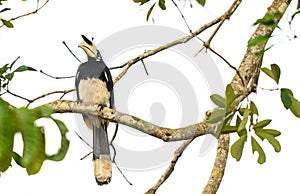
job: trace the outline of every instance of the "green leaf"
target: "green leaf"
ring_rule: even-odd
[[[277,137],[277,136],[281,135],[281,132],[277,130],[273,129],[263,129],[264,133],[267,133],[273,136],[273,137]]]
[[[13,156],[12,154],[13,158],[18,165],[24,168],[25,168],[25,167],[22,162],[22,158],[18,153],[14,152],[13,151]]]
[[[292,98],[293,94],[292,91],[286,88],[281,88],[280,93],[281,100],[285,108],[288,109],[291,107],[292,103]]]
[[[218,109],[214,110],[213,113],[212,111],[210,116],[209,114],[208,121],[210,123],[215,123],[220,121],[224,118],[225,114],[225,110],[223,109]]]
[[[61,121],[57,119],[52,118],[53,121],[55,122],[59,129],[61,134],[61,144],[60,148],[56,154],[51,155],[47,156],[47,158],[48,160],[59,161],[63,160],[66,155],[67,152],[69,147],[69,141],[66,136],[68,130],[65,124]]]
[[[39,154],[35,159],[35,161],[26,167],[26,170],[29,175],[32,175],[38,173],[41,168],[43,163],[45,160],[45,136],[43,132],[38,134],[40,134],[40,143],[41,147],[39,147],[38,152],[39,150]],[[43,128],[42,127],[38,127],[41,132]]]
[[[5,73],[9,68],[9,64],[7,64],[3,65],[0,69],[0,76],[2,76],[4,72]]]
[[[43,127],[39,127],[35,125],[35,121],[38,117],[34,114],[35,112],[26,108],[19,108],[16,112],[17,115],[18,127],[22,135],[23,141],[24,143],[22,157],[20,157],[15,153],[13,156],[15,160],[20,166],[24,167],[29,175],[35,174],[39,172],[46,157],[45,150],[45,136],[44,132]]]
[[[250,110],[248,109],[244,109],[243,114],[243,118],[239,124],[238,126],[238,130],[237,131],[239,132],[245,129],[246,129],[246,125],[248,121],[249,113],[250,115]]]
[[[250,109],[251,115],[255,115],[254,114],[258,115],[258,110],[254,102],[252,101],[250,101]]]
[[[159,7],[163,10],[167,9],[166,8],[165,4],[165,0],[159,0]]]
[[[300,13],[300,10],[297,10],[291,17],[291,21],[293,21],[294,17]]]
[[[243,130],[246,129],[246,125],[248,121],[248,117],[243,117],[243,118],[240,123],[238,127],[238,131],[237,129],[238,132]]]
[[[222,134],[226,134],[230,133],[237,132],[238,129],[237,126],[225,126],[222,130]]]
[[[300,102],[296,99],[293,97],[291,98],[292,104],[290,107],[291,112],[297,117],[300,118]]]
[[[257,151],[259,155],[257,162],[260,164],[263,164],[266,160],[266,156],[262,148],[259,144],[254,137],[251,136],[251,142],[253,155],[255,151]]]
[[[279,82],[281,72],[279,66],[275,64],[271,64],[271,69],[265,68],[267,67],[261,68],[262,71],[271,78],[278,84]]]
[[[13,28],[14,27],[12,23],[10,21],[3,19],[1,19],[1,20],[3,24],[4,25],[9,28]]]
[[[210,97],[211,101],[219,107],[221,108],[225,108],[225,98],[217,94],[212,94]]]
[[[13,146],[15,130],[15,122],[14,113],[11,108],[12,107],[9,107],[8,103],[3,100],[0,98],[0,149],[0,172],[4,172],[8,169],[11,164],[12,157],[13,153]]]
[[[244,146],[244,142],[245,143],[247,139],[247,135],[244,135],[240,137],[231,147],[230,152],[233,158],[235,158],[238,162],[241,158]]]
[[[300,118],[300,102],[294,97],[292,92],[291,90],[286,88],[282,88],[281,91],[281,100],[283,103],[285,108],[289,108],[294,115],[299,118]]]
[[[269,26],[276,27],[280,29],[278,25],[277,26],[277,21],[278,19],[282,14],[278,12],[279,13],[270,14],[266,14],[263,18],[259,19],[258,18],[254,24],[255,25],[259,24],[263,24],[267,26]]]
[[[265,67],[264,67],[262,68],[261,69],[262,73],[263,72],[268,76],[273,79],[273,74],[271,70]]]
[[[152,12],[154,7],[155,7],[156,3],[156,1],[150,8],[147,13],[146,21],[148,21],[150,16]]]
[[[226,111],[227,113],[232,111],[235,107],[234,100],[235,102],[235,99],[240,95],[235,95],[234,91],[231,85],[229,83],[226,87],[225,95],[226,107]]]
[[[259,57],[264,55],[266,51],[270,50],[273,46],[272,44],[271,46],[267,47],[269,48],[263,49],[255,53],[255,56]]]
[[[267,120],[263,120],[261,121],[256,123],[253,127],[253,129],[263,128],[270,124],[270,122],[273,120],[269,119],[265,119]]]
[[[239,108],[238,111],[240,115],[244,115],[244,113],[247,108]]]
[[[256,131],[255,133],[259,138],[263,140],[265,139],[269,140],[268,141],[273,147],[276,152],[280,152],[281,150],[281,146],[278,140],[277,139],[276,140],[274,136],[268,133],[267,133],[263,130],[259,131]]]
[[[37,71],[37,70],[33,68],[28,66],[23,65],[19,67],[15,70],[14,71],[14,72],[18,72],[31,71]]]
[[[240,125],[242,119],[240,119],[242,118],[238,115],[237,114],[236,121],[235,125],[238,126]]]
[[[276,64],[271,64],[271,68],[274,79],[274,80],[278,85],[280,77],[281,73],[280,67]]]
[[[206,2],[206,0],[195,0],[202,6],[204,6]]]
[[[233,89],[231,85],[229,83],[226,87],[226,91],[225,91],[227,103],[229,101],[231,101],[235,99],[235,94]]]
[[[5,74],[5,78],[9,81],[11,81],[14,76],[14,73],[10,73],[6,75]]]
[[[10,71],[14,65],[18,60],[20,57],[19,55],[9,66]]]
[[[142,5],[150,1],[151,0],[141,0],[137,1],[133,0],[136,2],[140,2],[141,4],[139,5]]]
[[[271,34],[267,34],[262,36],[256,37],[256,38],[249,41],[247,46],[248,48],[251,47],[267,42],[271,36]]]
[[[247,130],[245,128],[239,131],[237,131],[237,133],[239,136],[240,137],[244,135],[247,135]]]
[[[36,117],[37,118],[48,118],[52,116],[50,115],[54,113],[54,112],[50,107],[46,106],[41,106],[37,108],[31,110]]]

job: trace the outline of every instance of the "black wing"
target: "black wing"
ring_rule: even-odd
[[[104,81],[107,85],[107,88],[110,93],[110,108],[114,108],[114,98],[113,83],[112,77],[109,69],[106,65],[104,69],[104,70],[100,77],[100,79]]]

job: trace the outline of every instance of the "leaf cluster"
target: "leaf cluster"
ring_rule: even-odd
[[[0,17],[0,19],[3,25],[7,27],[8,28],[13,28],[14,26],[12,22],[10,21],[13,19],[7,20],[5,19]],[[0,7],[0,14],[4,12],[10,11],[12,9],[10,8],[6,7],[1,9]],[[3,2],[8,1],[6,0],[0,0],[0,6],[4,5],[3,4]],[[25,1],[27,0],[23,0],[21,1]]]
[[[0,19],[3,24],[4,25],[9,28],[13,28],[14,27],[12,23],[11,22],[11,21],[6,20],[2,18],[0,18]],[[4,7],[6,8],[0,9],[0,14],[4,12],[9,11],[12,9],[10,8]],[[0,0],[0,6],[1,6],[4,4],[1,2],[6,1],[8,0]]]
[[[299,100],[295,98],[293,93],[291,89],[287,88],[280,88],[280,98],[282,103],[285,108],[291,111],[293,115],[299,118],[300,118],[300,104]],[[272,79],[277,83],[275,84],[279,84],[279,83],[281,72],[280,67],[276,64],[271,64],[271,69],[265,67],[261,68],[262,72],[263,72]]]
[[[33,109],[31,110],[23,107],[21,108],[17,108],[13,107],[8,103],[1,98],[0,99],[0,110],[1,108],[0,117],[0,172],[5,172],[11,165],[12,159],[20,166],[26,169],[27,173],[30,175],[38,173],[41,168],[44,161],[47,160],[58,161],[62,160],[65,156],[67,152],[69,145],[69,140],[65,137],[68,130],[64,123],[61,121],[52,117],[52,110],[47,107],[42,107],[38,109]],[[61,143],[60,148],[57,153],[52,155],[48,155],[45,150],[46,145],[45,138],[44,127],[36,125],[36,120],[41,119],[39,118],[44,118],[52,120],[55,123],[59,130],[61,135]],[[22,135],[23,143],[23,150],[22,154],[17,153],[13,150],[14,144],[14,138],[16,133],[20,133]]]
[[[227,85],[225,93],[225,98],[217,94],[214,94],[210,97],[213,103],[219,107],[214,111],[213,111],[208,119],[209,123],[221,122],[221,124],[217,135],[221,134],[236,133],[240,138],[232,145],[230,150],[232,157],[238,161],[241,159],[245,142],[247,141],[248,136],[251,136],[251,140],[252,152],[258,152],[259,156],[258,159],[258,163],[263,164],[266,160],[266,156],[264,151],[260,144],[257,140],[257,137],[262,141],[266,139],[273,146],[275,151],[278,152],[282,149],[279,142],[275,137],[279,136],[281,134],[278,130],[266,128],[272,120],[269,119],[258,121],[258,109],[254,102],[250,101],[246,107],[240,107],[236,110],[235,110],[237,106],[236,102],[236,98],[240,96],[235,94],[233,88],[229,85]],[[236,121],[229,122],[231,119]],[[255,133],[250,134],[251,130]]]
[[[20,57],[17,57],[12,63],[3,65],[4,66],[0,67],[0,91],[1,93],[1,89],[7,89],[10,82],[14,77],[15,73],[18,73],[26,71],[37,71],[37,70],[31,67],[23,65],[18,67],[17,68],[13,70],[13,68],[15,64]]]

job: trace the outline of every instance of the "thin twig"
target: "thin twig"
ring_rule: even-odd
[[[22,96],[19,95],[12,92],[7,89],[6,92],[7,93],[15,97],[19,98],[28,102],[32,101],[31,100]]]
[[[109,145],[111,146],[114,152],[112,159],[112,161],[115,165],[118,170],[122,175],[123,177],[129,185],[133,185],[132,184],[128,179],[123,172],[119,167],[116,162],[115,159],[117,153],[115,148],[113,144],[114,139],[115,140],[118,130],[119,125],[117,122],[116,125],[115,131]]]
[[[12,92],[10,90],[6,89],[6,92],[2,94],[5,94],[6,93],[18,98],[19,98],[28,102],[28,105],[25,107],[27,107],[32,103],[42,98],[46,97],[50,95],[61,93],[63,93],[63,95],[64,95],[71,92],[75,91],[75,89],[63,90],[59,91],[55,91],[47,93],[32,99],[29,99],[27,98]]]
[[[149,75],[145,64],[142,58],[141,61],[142,63],[147,76]]]
[[[276,91],[280,89],[281,88],[272,88],[274,89],[270,88],[272,89],[267,88],[259,87],[261,90],[270,91]]]
[[[35,14],[45,6],[49,1],[50,0],[47,0],[43,5],[39,7],[37,5],[37,9],[34,10],[34,11],[24,14],[20,15],[16,17],[14,17],[8,20],[9,21],[11,22],[12,21],[20,18],[34,14]],[[2,24],[1,26],[0,24],[0,28],[4,26],[4,24]],[[39,1],[36,3],[39,4]]]
[[[241,81],[243,85],[245,89],[246,87],[246,86],[242,77],[240,73],[236,67],[230,64],[228,60],[227,60],[221,55],[209,46],[209,47],[208,49],[213,53],[223,60],[228,66],[234,70],[241,80]]]
[[[122,171],[117,164],[115,160],[113,160],[113,162],[118,170],[122,175],[123,177],[129,185],[133,185],[128,179]]]
[[[79,159],[82,160],[83,160],[93,153],[93,152],[90,151],[90,152],[85,155],[84,156]]]
[[[116,150],[113,144],[114,139],[115,140],[118,130],[119,125],[117,122],[116,125],[115,131],[112,138],[110,142],[110,144],[112,147],[114,151],[113,159],[111,160],[115,161],[116,154]]]
[[[75,131],[75,133],[79,138],[82,142],[83,142],[91,149],[93,149],[93,147],[79,135],[77,131]],[[84,160],[86,158],[91,154],[93,153],[91,152],[88,153],[82,157],[81,156],[80,160]]]
[[[186,43],[197,35],[201,33],[207,29],[211,27],[220,22],[224,17],[224,13],[223,15],[207,23],[201,27],[197,30],[182,38],[169,43],[163,45],[159,47],[148,51],[130,60],[124,64],[120,66],[117,67],[119,68],[123,68],[123,71],[114,79],[114,83],[118,82],[126,73],[131,66],[139,61],[155,54],[162,51],[177,45]],[[229,10],[225,14],[233,14],[237,8],[241,0],[237,0],[232,4],[235,6],[231,6]]]
[[[189,30],[189,33],[192,33],[192,31],[185,18],[182,12],[178,6],[175,2],[174,0],[171,0],[172,2],[179,12],[186,26]]]
[[[228,60],[227,60],[220,54],[213,49],[211,47],[211,43],[213,39],[224,23],[226,19],[229,19],[233,13],[231,10],[232,9],[236,9],[239,4],[240,4],[241,0],[236,0],[231,6],[228,11],[226,11],[224,15],[222,17],[221,21],[218,25],[217,27],[206,42],[205,43],[202,39],[199,40],[203,42],[203,46],[207,49],[209,50],[223,60],[228,66],[234,70],[241,80],[242,83],[245,88],[246,88],[246,85],[244,83],[244,81],[237,68],[230,64]],[[202,48],[194,55],[196,56],[204,49]]]
[[[93,149],[93,147],[80,136],[76,130],[75,133],[80,139],[81,140],[91,149]]]
[[[155,185],[148,190],[145,194],[154,194],[157,190],[169,177],[171,175],[178,160],[181,156],[183,152],[190,144],[195,138],[190,139],[186,140],[180,145],[180,146],[174,153],[173,159],[172,160],[167,168],[158,181]]]
[[[58,77],[50,75],[46,73],[42,70],[40,70],[40,74],[41,73],[51,78],[56,79],[64,79],[73,78],[76,76],[70,76]]]
[[[76,58],[79,63],[82,63],[79,59],[72,51],[68,46],[64,40],[63,43],[71,54]]]
[[[74,89],[68,89],[70,90],[66,90],[56,91],[50,92],[37,97],[30,100],[30,104],[31,103],[35,101],[50,95],[54,94],[63,93],[63,95],[70,93],[76,90]]]

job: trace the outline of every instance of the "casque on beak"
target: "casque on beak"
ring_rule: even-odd
[[[92,41],[93,40],[88,39],[86,36],[82,35],[81,35],[83,39],[83,43],[82,41],[78,46],[80,48],[82,48],[87,55],[89,57],[96,58],[97,56],[97,51],[98,53],[96,46]]]

